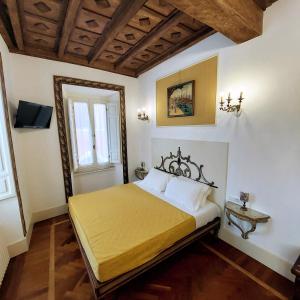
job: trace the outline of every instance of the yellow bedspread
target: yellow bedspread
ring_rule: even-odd
[[[150,194],[133,184],[126,184],[90,193],[78,195],[69,198],[69,210],[79,236],[95,275],[98,280],[102,282],[113,278],[137,267],[147,262],[180,239],[192,232],[196,229],[195,218],[158,198]]]

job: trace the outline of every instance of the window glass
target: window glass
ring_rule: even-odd
[[[90,119],[89,114],[88,104],[84,102],[74,102],[74,113],[76,132],[76,136],[78,156],[78,162],[79,166],[85,166],[93,164],[93,147],[92,132]]]
[[[97,161],[99,164],[108,163],[109,161],[108,141],[107,130],[106,108],[105,104],[94,104],[94,112],[95,134],[95,139],[96,153]]]

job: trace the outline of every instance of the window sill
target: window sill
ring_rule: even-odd
[[[8,195],[2,196],[0,197],[0,201],[3,201],[8,200],[14,198],[16,198],[17,197],[15,193],[13,193]]]
[[[76,176],[74,177],[87,174],[103,172],[111,170],[115,168],[115,165],[109,165],[109,166],[101,168],[95,168],[87,169],[89,168],[73,171],[74,172],[74,176]]]

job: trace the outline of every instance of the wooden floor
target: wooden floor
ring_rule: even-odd
[[[293,291],[293,284],[289,281],[253,259],[222,241],[209,237],[204,240],[196,243],[158,267],[124,287],[115,295],[117,300],[190,300],[228,299],[232,300],[247,299],[263,300],[274,299],[291,299]],[[62,299],[77,300],[92,300],[92,296],[90,286],[76,241],[66,215],[35,224],[30,247],[28,252],[11,260],[10,264],[0,291],[0,300],[20,300],[39,299],[58,300]]]

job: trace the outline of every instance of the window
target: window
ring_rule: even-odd
[[[3,106],[3,101],[1,91],[0,94],[0,201],[15,196],[14,182],[13,177],[11,164],[10,157],[8,141],[5,120]]]
[[[98,101],[72,100],[68,99],[69,112],[70,132],[73,160],[74,171],[82,171],[106,168],[115,163],[120,162],[119,122],[118,103],[105,103]]]

